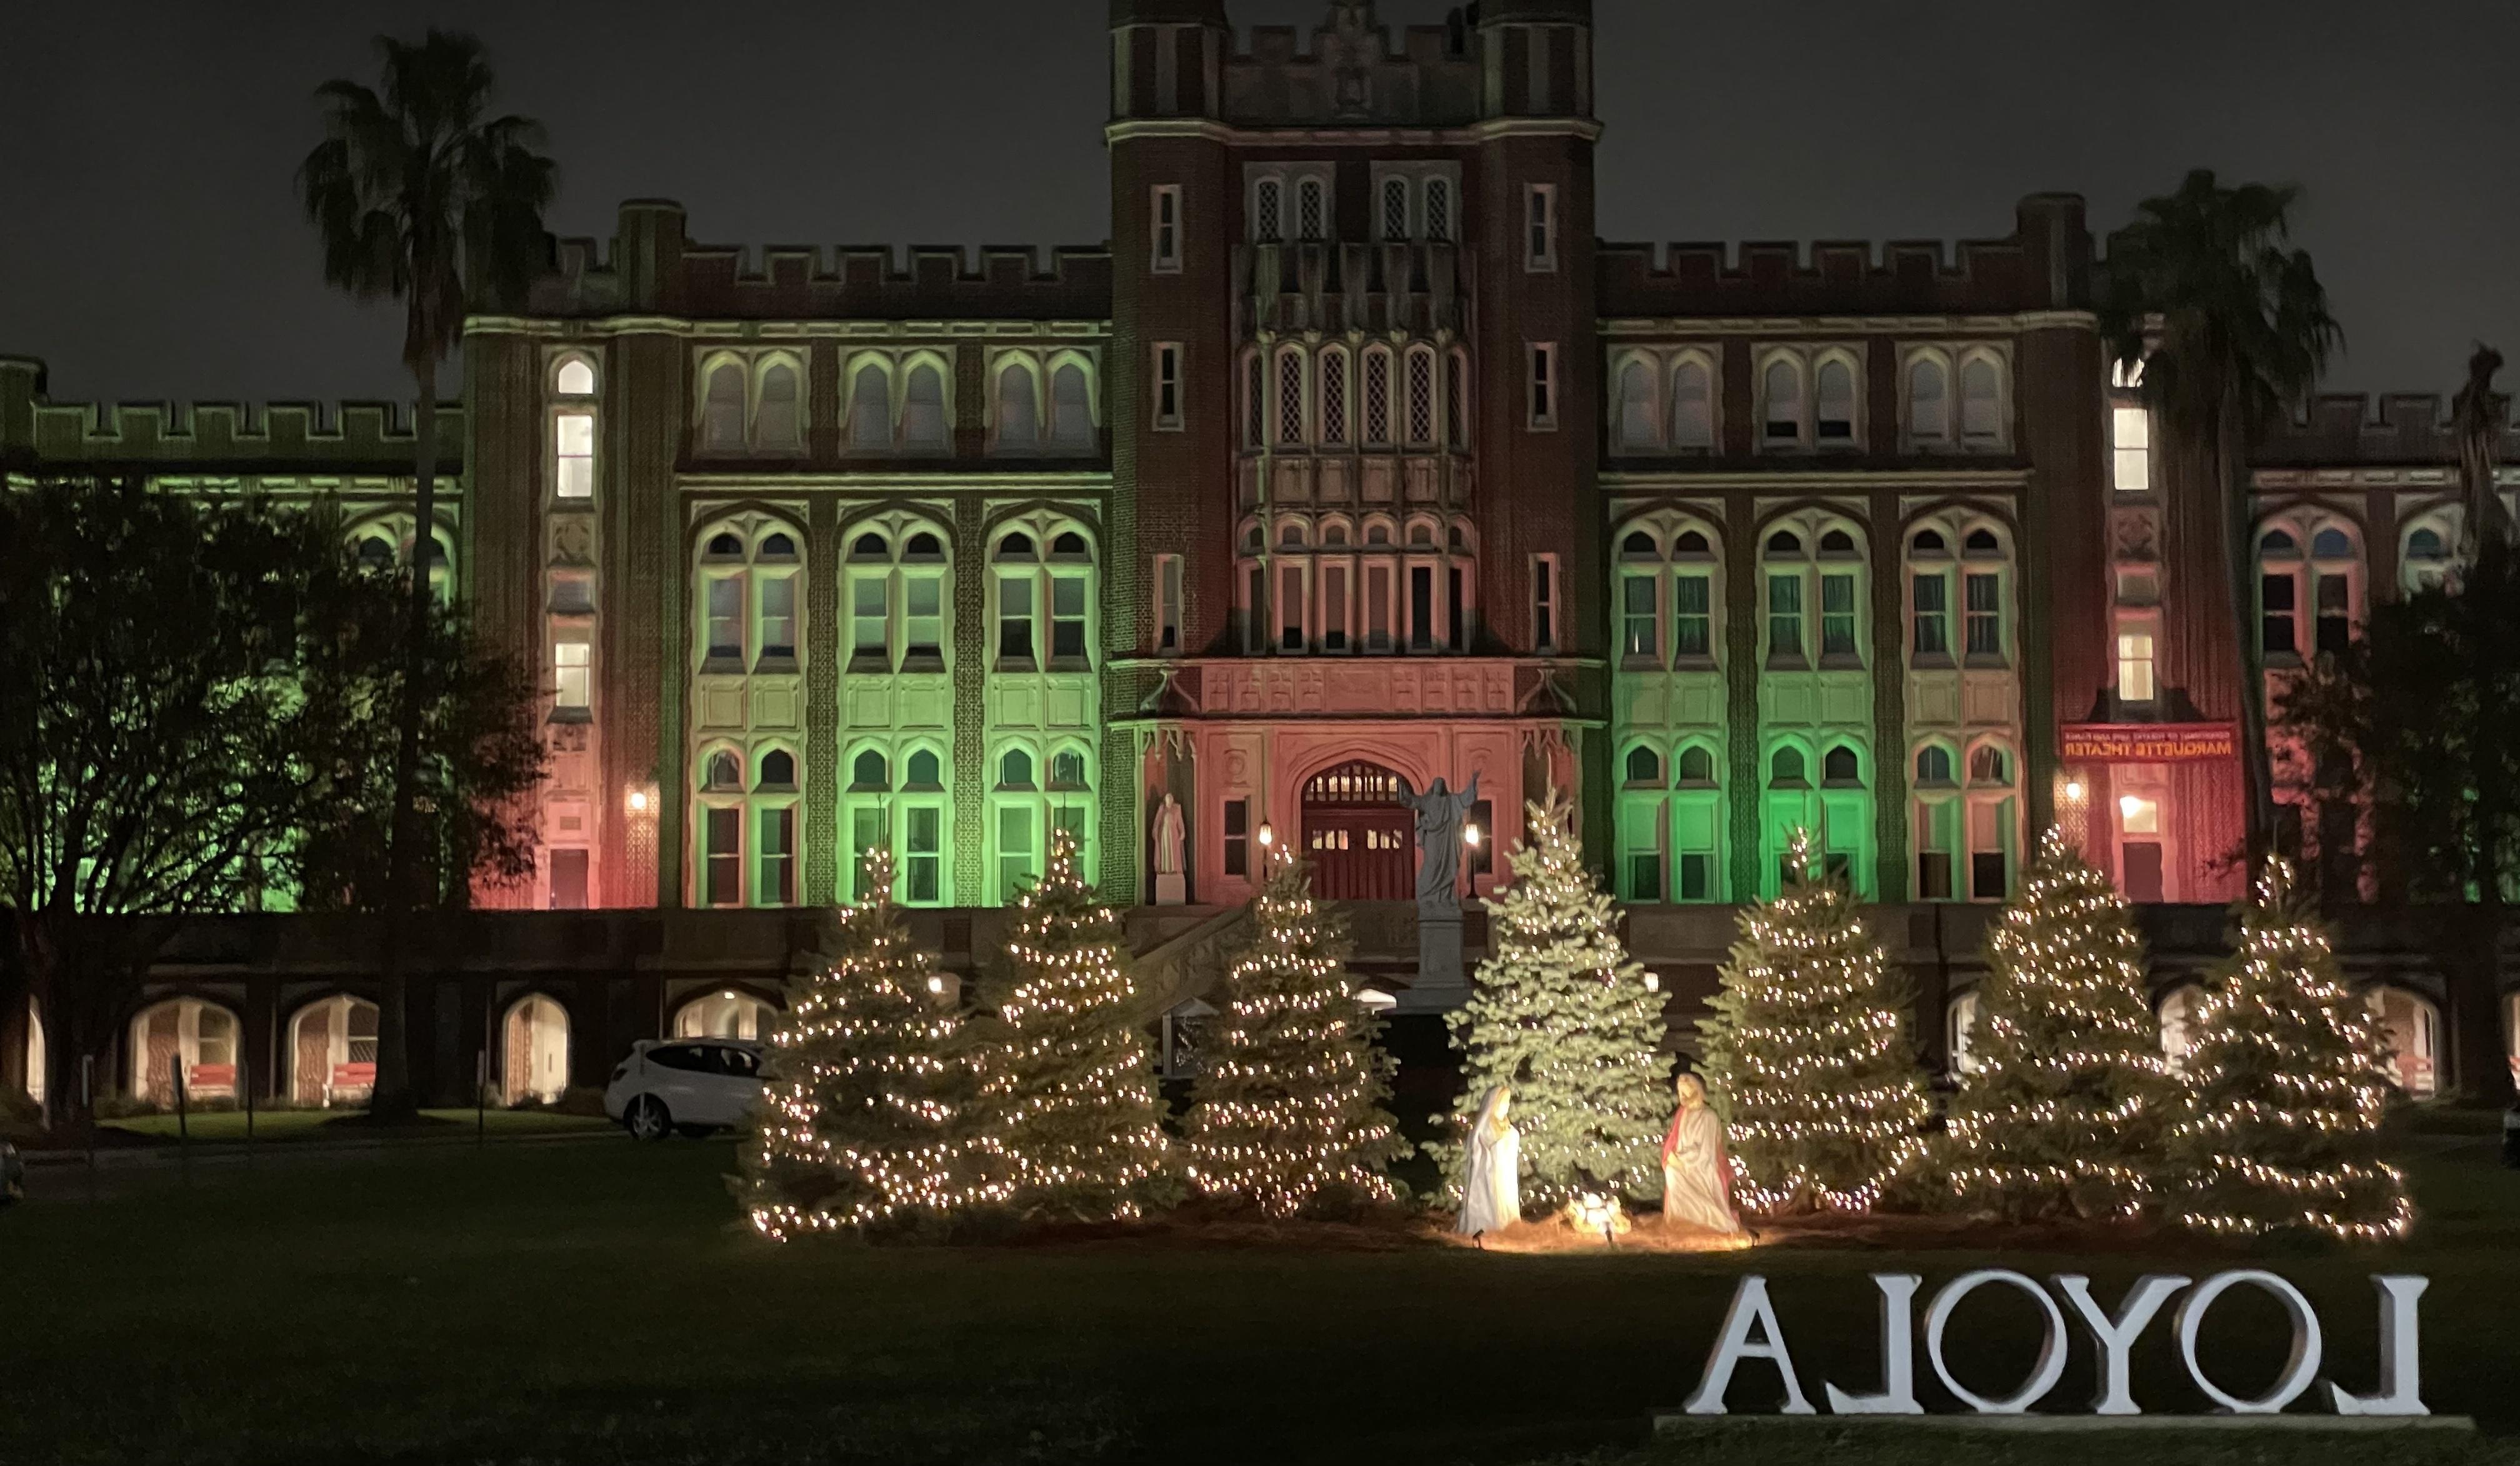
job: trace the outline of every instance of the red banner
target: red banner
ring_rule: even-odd
[[[2061,728],[2062,758],[2065,763],[2174,763],[2228,760],[2236,757],[2234,725],[2224,723],[2195,724],[2067,724]]]

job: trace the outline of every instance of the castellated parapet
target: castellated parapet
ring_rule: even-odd
[[[1103,321],[1111,311],[1111,255],[1102,245],[1054,248],[1045,271],[1040,254],[1030,246],[989,246],[972,255],[954,246],[913,246],[904,262],[889,245],[767,245],[755,266],[747,247],[694,244],[685,233],[686,210],[671,200],[625,201],[608,253],[588,238],[562,241],[556,272],[534,288],[530,314],[559,318],[652,314],[675,318],[781,321],[844,319],[964,321]]]
[[[411,411],[406,404],[376,402],[241,404],[236,402],[97,404],[53,402],[45,395],[46,372],[41,361],[0,357],[0,469],[13,472],[135,470],[247,475],[410,476],[418,445]],[[441,404],[437,424],[438,471],[451,476],[461,472],[466,412],[460,403]]]
[[[2459,440],[2447,401],[2438,393],[2384,394],[2375,399],[2367,394],[2319,394],[2300,417],[2276,424],[2250,456],[2253,466],[2264,467],[2332,467],[2455,465],[2459,456]],[[2520,464],[2520,425],[2512,422],[2508,397],[2504,398],[2501,463]]]
[[[1598,255],[1598,306],[1604,319],[1705,316],[1744,318],[2008,314],[2035,310],[2089,309],[2093,266],[2083,199],[2072,195],[2036,195],[2018,204],[2015,231],[2003,239],[1944,242],[1825,242],[1803,245],[1790,242],[1671,244],[1658,254],[1652,244],[1603,244]]]

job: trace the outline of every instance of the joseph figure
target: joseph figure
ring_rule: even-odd
[[[1476,805],[1479,776],[1475,771],[1465,791],[1453,793],[1442,777],[1436,777],[1424,794],[1402,792],[1397,799],[1415,812],[1415,828],[1421,852],[1416,892],[1421,914],[1455,914],[1459,910],[1457,890],[1462,835],[1469,812]]]

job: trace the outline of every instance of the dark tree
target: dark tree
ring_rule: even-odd
[[[474,640],[462,613],[433,601],[415,647],[404,612],[401,578],[338,555],[316,566],[308,597],[313,621],[300,657],[298,677],[310,762],[305,823],[284,860],[303,907],[310,910],[381,911],[388,908],[392,884],[393,774],[407,681],[418,667],[422,707],[409,866],[415,902],[426,909],[466,907],[476,889],[515,884],[534,873],[537,831],[530,798],[547,769],[537,686],[524,666]]]
[[[2498,1013],[2501,940],[2520,876],[2520,572],[2498,541],[2488,540],[2484,554],[2457,583],[2373,605],[2362,635],[2342,652],[2325,656],[2279,701],[2278,717],[2309,756],[2311,797],[2347,818],[2321,821],[2321,829],[2351,829],[2357,812],[2367,809],[2386,878],[2419,900],[2450,905],[2463,918],[2435,927],[2448,944],[2450,1043],[2465,1091],[2486,1103],[2506,1103],[2512,1094]]]
[[[31,990],[46,1026],[55,1125],[76,1133],[89,1119],[77,1079],[80,1057],[95,1054],[127,1009],[149,962],[181,914],[246,909],[269,879],[268,858],[292,838],[303,811],[302,726],[288,666],[295,649],[304,567],[338,549],[303,516],[275,514],[256,503],[214,503],[153,492],[139,480],[48,483],[0,494],[0,917],[6,924],[0,1001],[20,1010]]]
[[[2287,247],[2296,189],[2250,184],[2225,188],[2209,169],[2191,171],[2176,192],[2140,202],[2136,220],[2110,238],[2104,323],[2121,365],[2141,368],[2142,391],[2163,419],[2172,450],[2206,478],[2214,501],[2169,527],[2173,538],[2188,535],[2220,549],[2241,684],[2242,761],[2247,790],[2247,842],[2253,865],[2272,844],[2274,817],[2263,699],[2264,651],[2246,630],[2253,622],[2253,536],[2244,460],[2270,424],[2309,393],[2343,337],[2306,251]]]
[[[494,79],[484,47],[471,35],[431,30],[417,44],[380,37],[382,92],[344,78],[327,82],[316,91],[326,135],[301,163],[296,179],[307,215],[321,237],[326,280],[361,300],[399,299],[406,309],[402,359],[417,380],[416,532],[407,592],[414,648],[426,645],[432,601],[426,572],[434,520],[438,364],[458,345],[468,308],[514,305],[550,260],[550,244],[540,216],[556,191],[556,165],[537,153],[543,130],[529,117],[489,114]],[[421,848],[428,839],[419,815],[426,667],[417,661],[405,678],[392,769],[392,811],[383,910],[388,913],[373,1110],[387,1117],[407,1113],[417,1105],[410,1087],[401,915],[423,902]]]

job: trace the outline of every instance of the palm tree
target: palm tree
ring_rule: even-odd
[[[431,29],[418,45],[380,36],[382,94],[353,80],[334,79],[315,92],[326,135],[298,167],[297,184],[307,216],[321,238],[326,281],[362,300],[400,300],[406,313],[402,360],[417,380],[414,541],[408,574],[414,649],[428,644],[433,545],[438,368],[459,343],[469,306],[498,307],[518,301],[551,259],[541,213],[556,192],[556,165],[534,150],[544,142],[540,124],[521,115],[488,115],[494,79],[485,49],[472,35]],[[387,915],[374,1111],[388,1118],[414,1110],[404,1014],[404,915],[416,905],[415,868],[423,841],[415,826],[415,796],[426,688],[417,655],[402,684],[384,904]]]
[[[2343,339],[2307,251],[2288,247],[2290,215],[2298,189],[2252,184],[2224,188],[2209,169],[2191,170],[2175,193],[2141,201],[2133,222],[2110,238],[2103,321],[2117,360],[2131,371],[2139,367],[2143,393],[2162,418],[2173,448],[2205,471],[2215,502],[2173,527],[2219,541],[2241,677],[2242,743],[2250,869],[2273,844],[2274,817],[2265,697],[2263,646],[2251,632],[2254,591],[2252,518],[2245,456],[2271,424],[2308,395]]]

